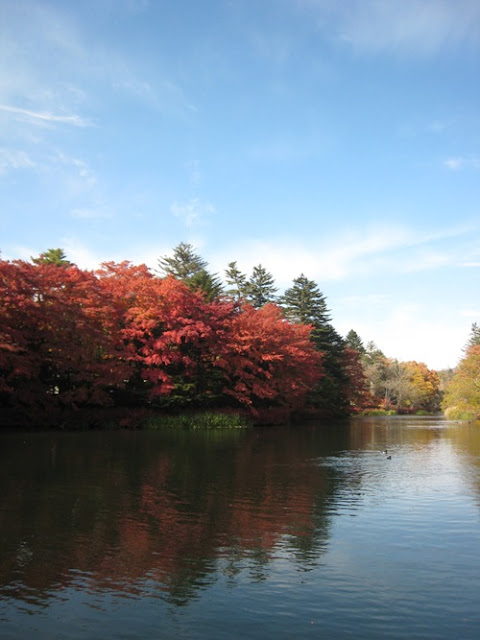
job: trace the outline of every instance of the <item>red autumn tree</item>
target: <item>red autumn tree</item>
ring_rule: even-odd
[[[274,304],[268,304],[258,310],[249,305],[244,305],[242,311],[232,317],[230,332],[224,355],[218,363],[227,376],[226,394],[233,396],[240,404],[247,407],[254,413],[266,405],[283,406],[290,410],[300,407],[308,394],[322,375],[321,364],[322,356],[316,349],[310,339],[311,327],[307,325],[294,324],[285,320],[282,310]]]
[[[372,405],[374,401],[369,390],[369,383],[361,361],[361,354],[356,350],[349,347],[344,347],[343,354],[342,363],[345,374],[345,382],[342,391],[343,396],[347,404],[346,413],[358,413],[364,409]]]
[[[225,338],[233,308],[231,303],[218,301],[208,302],[200,292],[193,291],[182,282],[172,277],[160,278],[152,275],[146,267],[135,267],[126,262],[119,265],[110,263],[105,265],[99,275],[103,285],[113,297],[116,316],[120,324],[119,330],[123,343],[123,357],[131,367],[131,387],[139,397],[147,395],[150,399],[156,397],[163,404],[205,403],[217,396],[223,385],[223,379],[215,365],[220,353],[223,353]]]
[[[22,261],[0,261],[0,295],[3,303],[0,312],[0,370],[4,394],[17,403],[42,407],[54,403],[66,405],[110,403],[108,388],[122,383],[124,375],[118,365],[115,350],[115,336],[111,330],[109,307],[94,275],[73,266],[66,267],[46,263],[32,264]]]

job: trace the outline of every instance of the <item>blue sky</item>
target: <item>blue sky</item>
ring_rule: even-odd
[[[343,336],[353,327],[366,343],[371,339],[391,358],[423,361],[432,368],[456,366],[473,322],[480,322],[480,2],[473,0],[139,0],[32,1],[2,0],[0,13],[0,249],[4,259],[27,258],[49,248],[60,247],[81,267],[93,268],[106,259],[146,262],[152,268],[181,241],[190,242],[220,276],[232,259],[246,272],[260,262],[274,275],[280,291],[302,273],[316,281],[330,306],[334,326]]]

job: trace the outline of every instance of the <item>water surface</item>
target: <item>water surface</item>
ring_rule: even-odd
[[[454,424],[439,418],[398,418],[393,417],[283,428],[219,431],[0,434],[0,638],[6,639],[167,638],[463,638],[480,638],[480,424]]]

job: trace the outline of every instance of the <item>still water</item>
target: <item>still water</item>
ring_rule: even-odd
[[[3,640],[34,639],[273,638],[400,638],[471,639],[480,637],[480,424],[458,424],[431,418],[361,418],[342,423],[229,431],[0,434],[0,636]]]

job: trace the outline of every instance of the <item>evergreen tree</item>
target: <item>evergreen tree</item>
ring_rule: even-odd
[[[286,290],[284,294],[280,300],[280,304],[284,309],[286,317],[293,322],[304,324],[312,324],[317,328],[328,325],[330,319],[329,312],[327,308],[325,296],[320,292],[318,287],[315,282],[306,278],[303,273],[299,277],[294,279],[292,287]]]
[[[277,289],[274,284],[274,277],[260,264],[253,268],[252,274],[246,285],[247,300],[256,308],[262,308],[265,304],[275,302]]]
[[[173,256],[169,257],[165,256],[159,259],[158,263],[161,270],[165,275],[171,275],[184,282],[188,282],[192,276],[203,270],[206,270],[208,265],[206,261],[202,259],[199,255],[195,253],[191,244],[182,242],[173,250]]]
[[[222,285],[219,278],[215,275],[210,274],[207,270],[203,269],[192,275],[187,284],[193,290],[200,289],[204,293],[207,300],[212,301],[219,297],[223,291]]]
[[[472,324],[469,338],[465,346],[464,351],[467,352],[471,347],[480,345],[480,327],[476,322]]]
[[[222,294],[222,285],[219,278],[216,274],[211,274],[207,269],[208,263],[198,255],[190,244],[182,242],[174,249],[173,256],[165,256],[160,258],[158,262],[161,271],[166,275],[171,275],[177,279],[182,281],[192,290],[201,289],[208,300],[213,300]]]
[[[374,341],[369,341],[366,346],[363,359],[366,364],[377,364],[382,361],[386,360],[386,356],[384,354],[377,346]]]
[[[234,299],[238,300],[247,296],[247,276],[240,271],[237,267],[236,261],[228,263],[228,267],[225,271],[227,285],[231,286],[226,293]]]
[[[314,281],[308,279],[303,275],[293,280],[293,286],[285,291],[280,303],[284,310],[287,318],[293,322],[313,325],[312,338],[319,350],[328,351],[334,348],[343,348],[343,340],[330,323],[330,313],[326,303],[326,299]]]
[[[66,257],[64,251],[60,248],[51,248],[46,251],[42,253],[36,258],[32,258],[32,262],[38,265],[43,264],[54,264],[58,266],[67,267],[72,266],[72,264]]]
[[[361,354],[365,354],[366,350],[360,337],[352,328],[348,333],[346,337],[346,342],[349,347],[354,350]]]
[[[321,411],[333,414],[341,414],[347,412],[349,402],[345,391],[348,384],[348,377],[346,371],[345,342],[331,324],[330,312],[327,306],[326,299],[319,289],[316,283],[302,274],[298,278],[294,279],[292,287],[286,290],[281,299],[281,304],[285,311],[285,315],[290,321],[313,325],[311,338],[318,350],[323,353],[323,363],[324,375],[310,399],[311,404]]]

